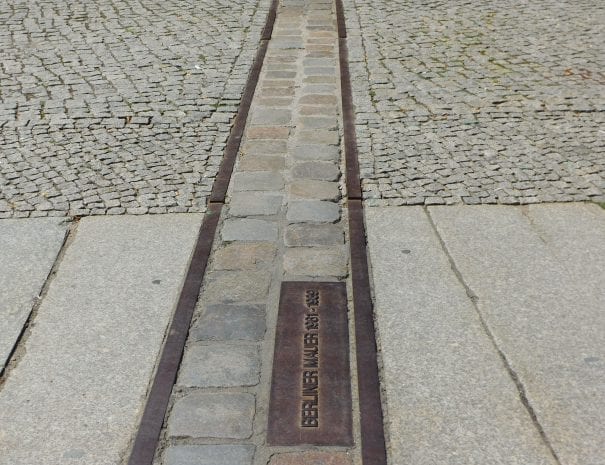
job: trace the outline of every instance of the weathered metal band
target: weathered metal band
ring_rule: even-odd
[[[353,298],[360,415],[362,461],[364,465],[386,465],[387,461],[377,355],[374,321],[373,307],[367,258],[366,237],[363,214],[362,192],[360,179],[353,99],[348,59],[347,34],[342,0],[335,0],[339,40],[339,55],[341,82],[343,120],[349,224]]]

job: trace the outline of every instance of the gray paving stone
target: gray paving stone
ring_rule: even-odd
[[[314,276],[312,277],[330,276],[342,278],[348,274],[347,265],[348,261],[345,247],[295,247],[293,248],[287,248],[284,253],[284,271],[291,275]]]
[[[323,162],[304,162],[295,164],[292,170],[292,176],[296,179],[302,179],[300,178],[308,179],[330,181],[335,181],[339,179],[340,173],[338,166],[333,163]]]
[[[365,208],[369,248],[375,292],[375,309],[382,350],[385,389],[389,415],[388,427],[391,440],[390,454],[394,463],[432,464],[437,463],[526,463],[555,465],[554,460],[521,401],[515,384],[509,375],[484,328],[471,299],[453,271],[426,214],[421,207]],[[485,256],[477,253],[475,259],[485,262]],[[465,242],[473,247],[473,241],[465,236]],[[438,426],[434,421],[438,411]]]
[[[267,241],[272,242],[277,239],[277,224],[274,222],[255,219],[227,219],[224,223],[221,229],[221,236],[223,240],[227,242],[234,241]]]
[[[285,231],[284,240],[286,245],[291,247],[306,246],[320,246],[339,245],[344,243],[344,237],[343,226],[340,224],[306,224],[294,224],[288,225]]]
[[[217,303],[223,303],[227,304],[232,303],[238,304],[259,302],[264,303],[266,298],[271,278],[270,272],[266,271],[216,271],[208,274],[205,282],[203,291],[201,295],[202,302],[206,304]]]
[[[246,191],[278,191],[284,188],[284,181],[281,174],[277,172],[243,172],[233,174],[233,189],[235,192]]]
[[[340,219],[340,208],[336,203],[325,201],[313,200],[301,201],[292,201],[288,206],[286,217],[289,223],[313,222],[320,223],[334,223]]]
[[[260,362],[257,345],[233,345],[217,342],[200,345],[187,346],[179,373],[177,384],[181,386],[192,387],[219,387],[252,386],[258,384],[260,377]]]
[[[302,96],[299,100],[299,103],[305,105],[335,105],[339,102],[335,95],[325,94],[310,94]]]
[[[251,465],[253,461],[255,446],[251,445],[240,445],[231,444],[227,445],[179,445],[169,446],[164,454],[164,465]]]
[[[250,394],[231,394],[194,392],[176,401],[168,421],[167,432],[169,437],[216,438],[247,439],[252,435],[252,423],[255,406],[255,397]]]
[[[53,465],[66,462],[66,454],[78,457],[78,461],[93,464],[120,463],[138,426],[147,391],[170,318],[175,307],[202,218],[198,215],[157,215],[153,216],[116,216],[85,218],[80,221],[73,241],[66,250],[56,274],[41,305],[24,347],[24,355],[5,380],[0,393],[0,423],[3,429],[0,444],[0,463],[25,465],[33,463]],[[112,382],[99,382],[101,375]]]
[[[269,155],[278,154],[283,155],[287,153],[287,141],[279,140],[268,141],[258,140],[253,141],[249,140],[244,144],[242,149],[242,153],[246,154],[257,155]]]
[[[307,129],[324,129],[328,130],[333,129],[338,129],[338,124],[336,118],[330,117],[310,116],[305,117],[301,117],[299,120],[302,128]]]
[[[276,254],[276,249],[275,245],[264,242],[257,243],[251,242],[232,242],[214,252],[212,260],[212,267],[216,270],[241,270],[254,269],[271,266]]]
[[[315,180],[300,180],[289,183],[289,191],[291,196],[295,198],[304,198],[317,200],[328,200],[335,201],[340,199],[341,195],[338,183],[336,182],[321,181]]]
[[[195,322],[190,331],[190,338],[194,341],[224,341],[237,340],[254,341],[261,340],[265,333],[266,328],[265,319],[265,305],[222,305],[207,305],[201,318]]]
[[[248,192],[244,193],[234,193],[230,200],[229,207],[229,213],[234,216],[242,217],[244,216],[267,215],[275,215],[280,211],[283,200],[283,195],[267,194]]]
[[[300,145],[295,147],[292,152],[292,155],[294,159],[302,161],[312,161],[316,160],[323,161],[330,161],[334,162],[339,160],[340,156],[340,150],[338,146],[330,145],[323,145],[316,144],[312,145]]]
[[[0,221],[0,250],[2,250],[2,265],[0,269],[0,300],[2,304],[0,312],[0,371],[2,371],[31,311],[62,246],[67,230],[67,224],[61,219],[17,219]]]
[[[285,169],[285,157],[281,156],[268,156],[270,155],[260,156],[247,155],[241,158],[237,166],[237,172],[250,171],[279,171]]]
[[[253,112],[251,121],[253,125],[287,125],[291,123],[291,111],[284,109],[279,109],[259,108]],[[270,95],[267,94],[265,89],[265,95]]]
[[[429,211],[441,236],[459,271],[477,297],[483,319],[494,335],[500,349],[517,375],[544,431],[559,458],[566,463],[602,463],[602,438],[605,434],[605,393],[602,388],[604,378],[595,373],[596,366],[604,367],[605,317],[602,310],[605,303],[605,277],[602,272],[603,258],[598,252],[605,240],[605,211],[595,208],[591,211],[582,207],[552,205],[527,208],[507,206],[449,207],[432,207]],[[593,277],[586,281],[585,273]]]
[[[273,126],[251,126],[246,132],[246,137],[252,140],[258,139],[263,140],[283,140],[288,138],[290,131],[289,127]]]
[[[297,142],[302,145],[303,144],[314,144],[337,145],[339,144],[339,136],[338,131],[332,130],[317,129],[313,130],[298,130],[296,134]]]

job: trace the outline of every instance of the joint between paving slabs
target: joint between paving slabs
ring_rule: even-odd
[[[15,369],[26,352],[25,346],[26,344],[40,307],[59,269],[67,250],[75,238],[80,219],[79,217],[69,218],[68,216],[63,222],[68,224],[62,244],[51,268],[42,286],[38,295],[36,296],[29,314],[14,345],[8,357],[5,366],[0,371],[0,391],[5,382],[9,377],[11,371]]]
[[[423,205],[423,209],[428,219],[432,229],[440,245],[450,264],[452,271],[461,285],[464,289],[477,315],[481,325],[485,333],[491,342],[501,361],[504,367],[515,386],[520,400],[527,412],[533,424],[550,453],[552,457],[557,464],[561,465],[561,462],[539,419],[536,412],[527,396],[527,392],[522,380],[512,366],[504,351],[499,345],[495,336],[484,317],[478,305],[479,298],[465,280],[439,231],[434,219],[431,214],[431,208]]]

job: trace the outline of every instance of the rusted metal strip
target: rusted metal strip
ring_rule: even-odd
[[[356,138],[354,110],[350,76],[348,62],[348,50],[345,38],[339,38],[339,54],[341,85],[342,99],[343,125],[345,155],[346,173],[347,199],[362,199],[362,193],[359,172],[358,152]]]
[[[368,268],[366,246],[366,235],[364,223],[362,202],[358,200],[349,200],[348,205],[352,279],[352,287],[354,312],[358,382],[363,465],[386,465],[386,452],[377,355],[373,309]]]
[[[320,445],[349,446],[353,445],[352,430],[352,407],[349,362],[349,345],[346,286],[344,282],[282,282],[276,333],[267,438],[268,445]]]
[[[339,55],[341,83],[347,193],[348,205],[353,298],[359,399],[361,434],[361,447],[362,461],[364,465],[386,465],[387,461],[377,355],[373,309],[366,246],[366,235],[363,214],[362,192],[360,179],[353,99],[348,59],[347,34],[342,0],[335,0],[339,40]]]
[[[345,21],[344,10],[342,0],[335,0],[337,23],[338,38],[346,38],[347,36],[346,25]]]
[[[270,40],[272,37],[272,33],[276,17],[278,4],[279,4],[279,0],[273,0],[271,5],[269,11],[265,26],[261,36],[261,40]]]
[[[226,145],[223,158],[220,165],[209,199],[210,202],[221,203],[225,202],[227,191],[241,142],[244,132],[253,97],[257,86],[268,45],[268,41],[271,37],[276,17],[276,12],[278,4],[278,0],[274,0],[270,8],[267,19],[261,38],[261,42],[247,80],[238,111],[236,116],[229,136]]]
[[[172,389],[176,379],[190,324],[196,304],[202,281],[209,258],[214,237],[222,208],[222,204],[210,204],[202,224],[186,277],[164,345],[153,382],[129,460],[128,465],[148,465],[152,464]]]

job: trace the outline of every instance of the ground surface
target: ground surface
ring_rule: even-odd
[[[521,203],[605,199],[603,6],[598,2],[449,1],[345,0],[373,287],[389,465],[434,464],[604,465],[605,361],[605,210],[590,202],[534,205],[397,206],[401,204]],[[0,270],[0,446],[0,465],[124,465],[128,459],[172,313],[176,307],[206,203],[266,16],[269,1],[112,1],[10,0],[0,5]],[[357,379],[355,344],[350,344],[354,446],[271,446],[266,435],[277,311],[282,281],[346,281],[349,300],[353,296],[348,227],[349,202],[343,173],[339,46],[334,0],[281,0],[224,205],[215,201],[210,218],[220,217],[176,382],[169,401],[153,465],[362,465]]]
[[[205,200],[213,181],[264,23],[269,1],[207,0],[192,2],[177,0],[144,2],[97,0],[90,2],[8,0],[0,5],[0,202],[0,218],[9,217],[138,213],[196,212],[205,211]]]
[[[366,209],[376,302],[376,312],[383,365],[391,464],[436,464],[604,464],[603,443],[605,416],[604,374],[605,320],[602,310],[605,300],[605,211],[595,205],[570,205],[495,206],[378,207]]]
[[[601,199],[605,196],[605,58],[602,45],[605,41],[605,4],[593,1],[554,1],[550,0],[501,2],[494,0],[482,0],[477,2],[396,0],[348,0],[347,8],[358,137],[365,197],[370,205],[478,203],[525,203]]]

